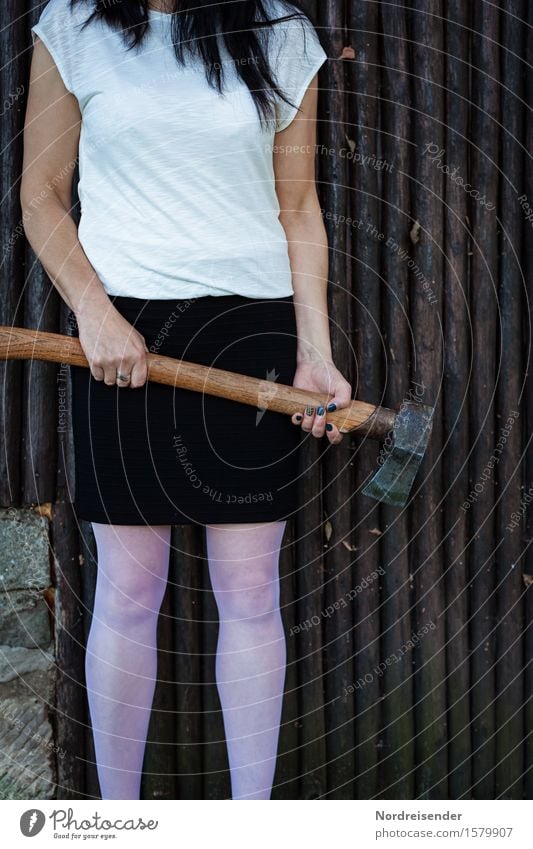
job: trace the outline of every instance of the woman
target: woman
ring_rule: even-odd
[[[322,392],[330,410],[348,405],[351,388],[332,362],[326,294],[327,242],[315,186],[317,74],[326,57],[311,23],[294,4],[274,0],[217,3],[182,0],[177,2],[50,0],[36,26],[27,112],[21,197],[28,238],[65,302],[91,369],[71,367],[77,516],[92,522],[98,551],[97,587],[86,657],[86,680],[101,792],[103,799],[138,799],[146,738],[156,679],[156,626],[167,582],[171,525],[193,523],[205,527],[207,558],[220,618],[216,674],[227,740],[233,799],[270,799],[274,774],[285,673],[285,640],[279,606],[278,561],[286,521],[297,510],[298,452],[302,431],[337,445],[342,437],[321,406],[290,417],[146,381],[147,350]],[[70,216],[72,173],[79,156],[81,218],[78,228]]]

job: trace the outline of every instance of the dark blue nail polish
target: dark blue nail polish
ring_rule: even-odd
[[[323,415],[325,411],[323,406],[319,406],[317,410],[317,414],[318,416],[322,416]]]
[[[327,423],[326,426],[326,430],[330,432],[333,430],[333,425],[329,423]]]
[[[330,412],[332,412],[336,410],[337,408],[336,404],[333,402],[332,402],[328,404],[327,409]]]

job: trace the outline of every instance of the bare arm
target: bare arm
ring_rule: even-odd
[[[295,297],[294,301],[298,328],[298,362],[310,360],[332,360],[329,330],[327,302],[328,250],[327,238],[316,190],[315,167],[316,121],[311,120],[316,113],[317,91],[315,77],[301,105],[303,112],[297,115],[287,129],[275,135],[274,164],[276,179],[276,189],[281,209],[280,220],[287,236]]]
[[[20,197],[26,236],[49,276],[63,299],[76,315],[82,348],[88,359],[94,377],[111,385],[117,383],[116,370],[132,375],[130,386],[139,386],[146,381],[145,347],[144,338],[117,312],[79,242],[76,225],[70,214],[73,173],[77,162],[81,117],[77,100],[65,87],[52,57],[40,39],[36,39],[32,57],[29,92],[24,133],[24,155]]]
[[[315,77],[301,102],[301,110],[286,129],[275,135],[274,164],[276,180],[276,190],[280,205],[280,219],[287,237],[292,276],[298,339],[297,352],[297,368],[294,386],[333,395],[332,401],[339,410],[351,401],[351,387],[336,368],[332,360],[327,300],[328,262],[328,243],[316,189],[315,167],[317,95],[317,78]],[[293,422],[302,424],[302,428],[316,436],[323,436],[327,420],[324,413],[318,415],[314,413],[298,420],[293,416]],[[338,443],[343,437],[333,424],[327,434],[331,442]]]

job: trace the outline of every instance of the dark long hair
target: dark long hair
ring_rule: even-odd
[[[223,93],[224,81],[223,63],[216,34],[220,35],[231,58],[236,71],[249,90],[261,121],[273,118],[276,96],[294,106],[279,87],[273,70],[268,63],[268,34],[276,24],[293,19],[302,19],[304,14],[311,19],[298,3],[278,0],[287,14],[276,18],[269,18],[268,0],[227,0],[215,3],[210,0],[175,0],[175,11],[171,16],[172,36],[177,62],[185,65],[187,55],[201,58],[208,83],[219,92]],[[128,49],[134,49],[141,44],[149,28],[148,0],[70,0],[71,6],[83,4],[92,9],[84,27],[97,18],[120,32]]]

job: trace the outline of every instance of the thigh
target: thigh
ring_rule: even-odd
[[[270,582],[277,577],[281,544],[286,526],[286,520],[273,522],[207,525],[205,529],[206,545],[211,580],[215,590],[219,587],[239,589],[258,585],[263,581]]]
[[[107,524],[91,522],[97,546],[98,563],[97,578],[101,588],[123,591],[129,595],[140,596],[147,587],[160,586],[166,583],[168,576],[171,536],[171,525],[136,526]]]

